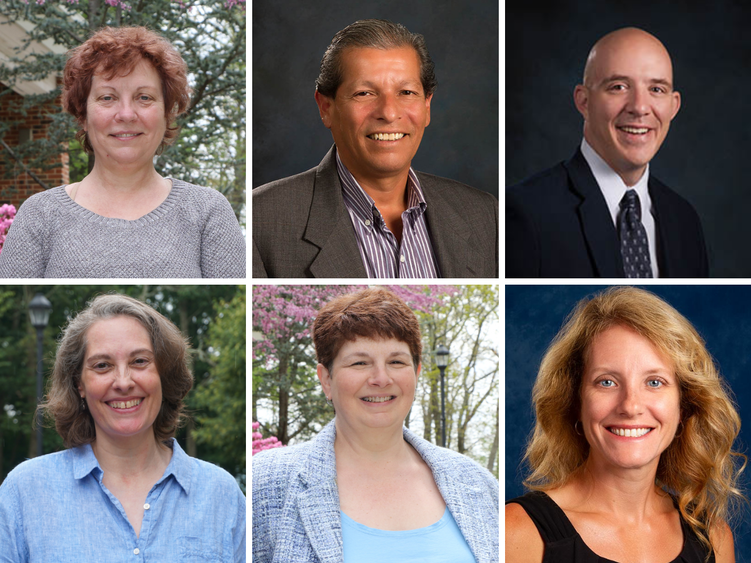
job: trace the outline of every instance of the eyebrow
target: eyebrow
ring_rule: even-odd
[[[110,359],[113,357],[109,354],[105,353],[96,354],[91,356],[86,357],[85,361],[90,362],[88,361],[103,359]],[[130,352],[130,357],[145,353],[154,354],[152,350],[148,348],[140,348]]]
[[[619,81],[631,81],[632,78],[626,75],[612,75],[605,78],[599,84],[606,84],[610,82]],[[672,89],[672,82],[664,78],[653,78],[648,81],[651,84],[661,84],[666,86]]]

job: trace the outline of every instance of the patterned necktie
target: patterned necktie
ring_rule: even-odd
[[[629,278],[653,278],[646,230],[641,221],[641,207],[638,195],[634,189],[628,189],[620,203],[620,209],[618,221],[621,251],[625,275]]]

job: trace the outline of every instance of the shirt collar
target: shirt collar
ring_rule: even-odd
[[[172,457],[162,477],[157,483],[157,485],[172,475],[185,492],[189,495],[192,475],[192,465],[189,457],[182,449],[175,439],[171,439],[172,449]],[[92,473],[99,481],[103,473],[98,461],[92,450],[91,444],[86,444],[74,449],[73,475],[75,479],[80,480]]]
[[[620,210],[620,202],[628,189],[635,189],[639,197],[642,209],[642,216],[651,211],[651,201],[648,188],[649,168],[648,163],[643,175],[634,186],[626,186],[622,179],[599,155],[587,142],[586,139],[582,139],[581,151],[590,168],[605,199],[614,224],[617,224],[617,217]]]
[[[367,194],[341,160],[336,150],[337,170],[342,184],[343,194],[346,206],[354,212],[361,221],[371,220],[381,218],[373,199]],[[427,206],[418,178],[411,167],[408,174],[407,189],[407,211],[420,213],[424,213]]]

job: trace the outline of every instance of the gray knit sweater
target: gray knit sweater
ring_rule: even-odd
[[[173,187],[165,201],[150,213],[134,221],[102,217],[73,202],[63,185],[32,196],[21,206],[9,231],[0,256],[0,278],[244,278],[246,274],[245,242],[241,229],[229,203],[224,196],[215,190],[172,179]]]

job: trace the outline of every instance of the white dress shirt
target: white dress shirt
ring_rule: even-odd
[[[652,273],[654,278],[659,277],[659,270],[657,260],[657,235],[653,208],[648,188],[649,164],[642,176],[634,186],[627,186],[620,176],[603,160],[587,142],[586,139],[582,139],[581,148],[582,153],[592,172],[606,201],[614,226],[618,228],[618,217],[620,210],[620,203],[628,189],[635,189],[639,197],[641,208],[641,218],[647,234]]]

